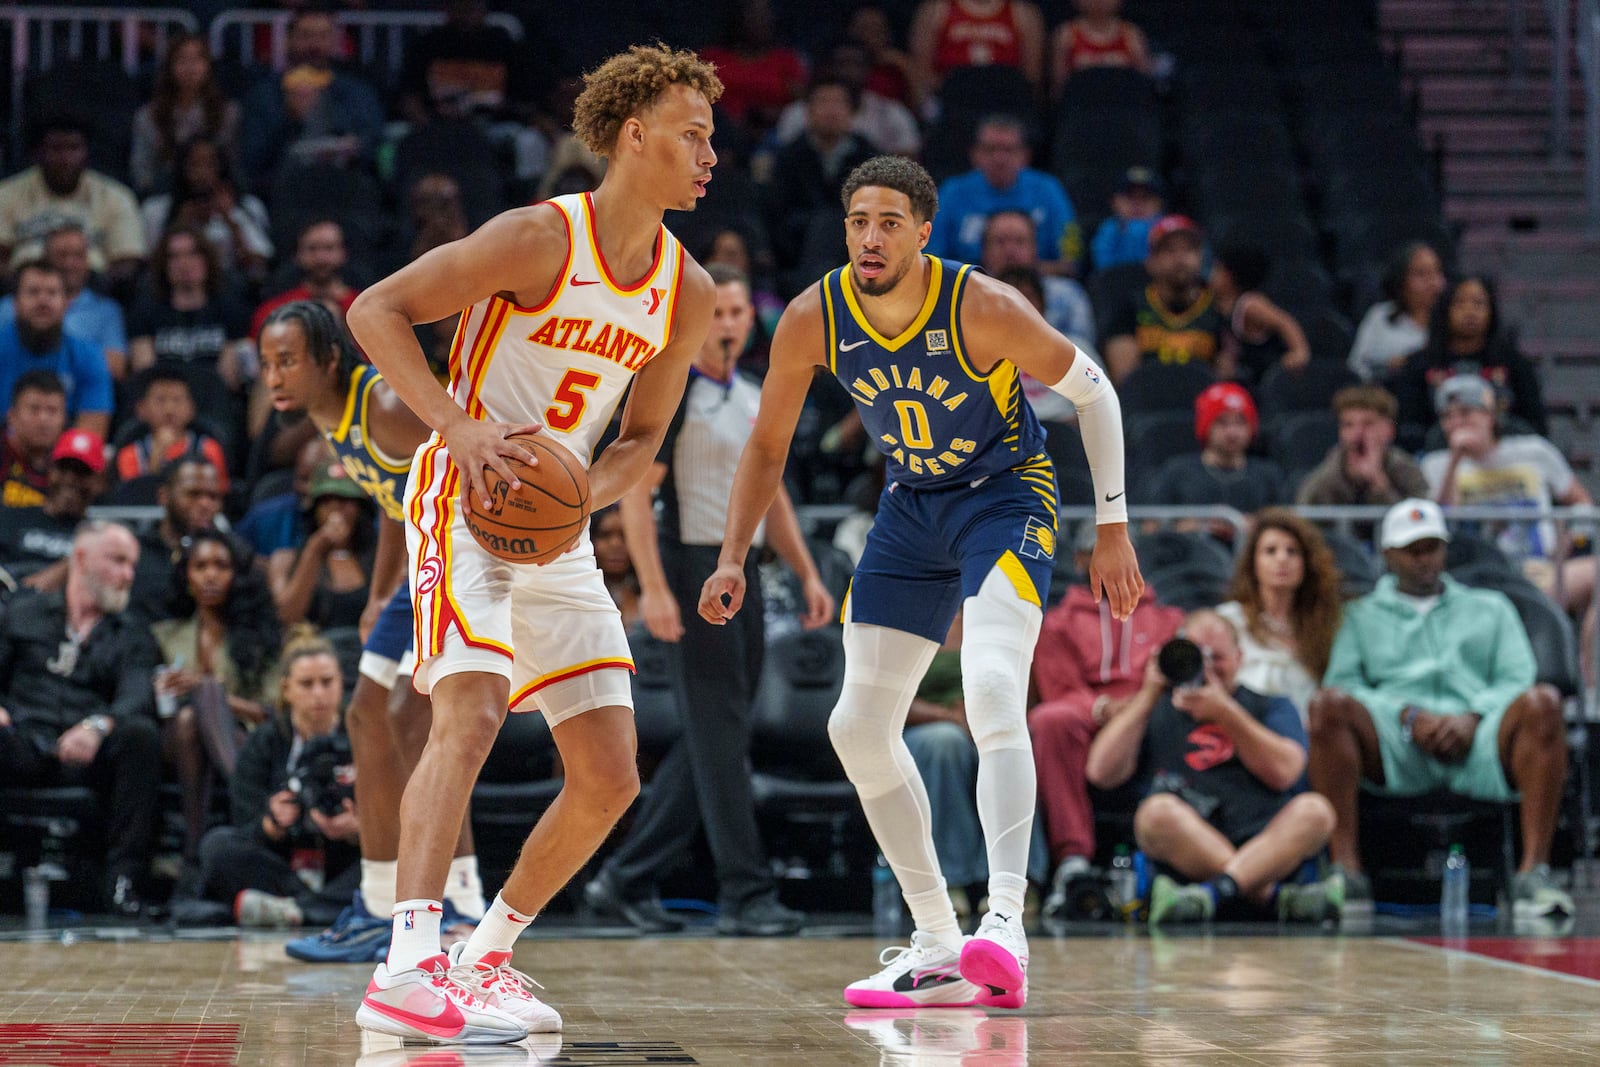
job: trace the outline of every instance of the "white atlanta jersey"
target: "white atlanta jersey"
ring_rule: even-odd
[[[456,403],[475,418],[514,423],[540,422],[587,467],[596,444],[636,372],[668,344],[673,335],[684,257],[682,246],[663,226],[658,231],[654,262],[644,277],[625,289],[606,264],[595,237],[592,199],[586,194],[552,199],[568,230],[568,255],[550,294],[537,307],[523,307],[496,295],[463,311],[449,359],[449,390]],[[443,669],[510,670],[514,710],[555,682],[608,667],[632,668],[627,643],[615,606],[598,576],[587,531],[564,557],[544,567],[509,565],[488,554],[468,535],[459,504],[461,477],[437,432],[414,456],[405,504],[420,692],[430,690],[436,657],[445,656]],[[570,712],[540,705],[550,715]]]
[[[598,246],[592,198],[586,193],[554,198],[547,203],[559,210],[568,230],[568,257],[549,296],[537,307],[522,307],[497,295],[476,303],[462,314],[449,359],[450,393],[474,417],[517,423],[536,420],[585,464],[636,372],[667,345],[673,334],[684,256],[682,246],[663,225],[659,230],[654,261],[644,277],[627,288],[613,275]]]

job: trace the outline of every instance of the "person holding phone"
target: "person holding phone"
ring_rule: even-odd
[[[1286,698],[1263,696],[1236,683],[1242,662],[1238,631],[1226,618],[1208,609],[1189,614],[1180,633],[1149,661],[1142,686],[1128,707],[1101,730],[1088,751],[1087,778],[1095,787],[1113,790],[1138,774],[1150,783],[1134,817],[1137,846],[1159,867],[1150,894],[1149,923],[1209,921],[1222,907],[1275,914],[1284,921],[1316,922],[1339,916],[1343,883],[1336,879],[1299,886],[1285,882],[1305,859],[1320,852],[1334,830],[1334,809],[1325,798],[1304,788],[1308,740],[1298,712]]]

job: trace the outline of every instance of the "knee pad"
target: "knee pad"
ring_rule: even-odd
[[[847,775],[863,797],[876,796],[901,784],[907,772],[900,760],[911,761],[902,736],[911,701],[937,646],[923,637],[888,628],[847,622],[844,635],[845,677],[840,697],[828,720],[828,735]]]
[[[968,725],[979,752],[1005,748],[1032,748],[1026,725],[1026,701],[1028,677],[1033,651],[1043,619],[1039,607],[1021,599],[1011,581],[996,568],[986,577],[977,594],[965,600],[963,612],[962,675]]]

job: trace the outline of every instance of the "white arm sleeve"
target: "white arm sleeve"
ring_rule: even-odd
[[[1096,524],[1125,522],[1128,518],[1125,485],[1125,461],[1123,431],[1119,400],[1106,372],[1095,364],[1083,351],[1078,350],[1071,368],[1059,381],[1049,386],[1052,391],[1070,400],[1077,408],[1080,430],[1095,490]]]

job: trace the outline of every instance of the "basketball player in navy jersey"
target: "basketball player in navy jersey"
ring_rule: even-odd
[[[1098,534],[1090,568],[1090,586],[1125,620],[1144,587],[1127,533],[1121,420],[1117,397],[1104,372],[1049,326],[1019,293],[963,264],[923,255],[937,206],[937,187],[920,165],[885,155],[856,167],[843,186],[849,264],[831,272],[789,304],[775,332],[758,420],[738,467],[718,567],[703,586],[699,612],[714,624],[734,617],[744,596],[743,562],[756,525],[770,504],[814,369],[826,365],[853,396],[864,424],[887,459],[887,485],[843,610],[846,663],[843,691],[829,721],[830,736],[916,922],[912,942],[877,973],[845,988],[846,1002],[859,1007],[1024,1006],[1028,950],[1021,920],[1037,784],[1024,714],[1029,672],[1057,542],[1055,478],[1039,424],[1021,393],[1019,371],[1025,371],[1076,404],[1096,493]],[[990,910],[973,937],[963,938],[935,854],[927,794],[902,735],[911,700],[958,607],[965,613],[962,670],[967,721],[980,755],[977,802],[988,849]]]
[[[429,428],[398,398],[374,367],[362,363],[332,312],[317,301],[287,303],[267,316],[260,334],[261,377],[276,411],[305,411],[354,482],[373,500],[381,514],[369,609],[363,619],[364,642],[357,681],[345,718],[355,761],[357,802],[361,820],[362,880],[351,904],[326,931],[292,940],[284,948],[291,957],[309,962],[372,962],[388,954],[395,897],[401,796],[431,722],[431,702],[409,684],[409,674],[396,686],[413,646],[413,616],[406,566],[402,507],[413,453],[429,438]],[[447,930],[474,923],[485,912],[481,887],[469,819],[463,822],[446,888]]]

